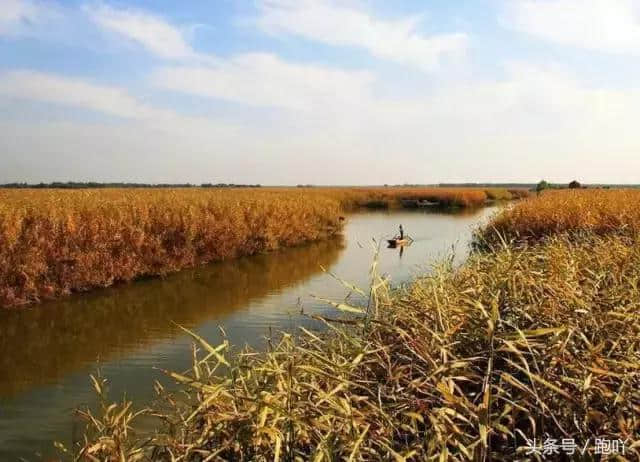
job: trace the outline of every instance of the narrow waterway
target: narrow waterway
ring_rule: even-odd
[[[82,434],[82,426],[72,414],[75,408],[93,404],[95,399],[87,377],[98,369],[109,379],[111,398],[120,398],[124,393],[140,405],[152,400],[154,380],[171,383],[157,368],[184,371],[191,363],[190,340],[173,323],[187,326],[214,343],[220,339],[219,325],[223,327],[231,343],[240,347],[247,344],[260,348],[270,329],[293,331],[299,325],[310,322],[299,313],[324,313],[332,310],[309,296],[313,294],[338,300],[346,295],[345,289],[320,269],[326,268],[345,279],[366,289],[368,270],[372,260],[371,240],[392,237],[400,223],[415,242],[403,250],[382,248],[379,260],[379,272],[389,274],[394,286],[408,281],[414,276],[428,271],[431,264],[454,251],[459,262],[466,256],[472,229],[494,211],[487,209],[440,214],[432,211],[391,211],[350,214],[342,236],[328,241],[184,271],[161,279],[152,279],[72,297],[20,310],[0,311],[0,461],[39,460],[55,454],[52,440],[69,445]]]

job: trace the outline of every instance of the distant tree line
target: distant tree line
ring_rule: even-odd
[[[223,183],[218,183],[214,184],[210,183],[203,183],[199,186],[205,188],[258,188],[262,186],[259,184],[237,184],[229,183],[231,184]]]
[[[591,184],[585,185],[576,180],[574,180],[567,184],[553,184],[546,181],[542,180],[532,189],[538,192],[548,189],[618,189],[636,189],[640,188],[640,185],[636,184]]]
[[[582,186],[581,183],[576,180],[574,180],[567,184],[553,184],[543,180],[536,185],[535,190],[538,192],[548,189],[581,189],[587,187]]]
[[[250,184],[246,185],[242,184],[224,183],[203,183],[199,185],[188,183],[156,183],[158,184],[144,183],[110,182],[111,183],[91,182],[56,182],[31,184],[24,182],[15,182],[11,183],[1,184],[0,187],[4,188],[23,189],[75,189],[98,188],[194,188],[198,187],[207,188],[244,188],[248,187],[255,188],[262,186],[259,184]]]
[[[464,183],[440,183],[436,186],[443,187],[459,187],[482,188],[494,188],[517,189],[531,189],[537,186],[533,183],[486,183],[488,182],[481,183],[468,182]]]

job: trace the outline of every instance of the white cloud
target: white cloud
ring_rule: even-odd
[[[64,77],[53,74],[24,70],[0,72],[0,95],[17,98],[61,104],[93,110],[107,114],[125,118],[144,119],[157,115],[157,111],[139,102],[122,89],[89,83],[81,79]]]
[[[0,36],[4,35],[17,37],[32,35],[39,26],[56,18],[58,15],[53,5],[30,0],[2,0],[2,4],[0,7]]]
[[[465,34],[459,33],[435,35],[430,37],[422,35],[417,31],[418,18],[413,17],[390,21],[382,20],[356,9],[341,7],[324,0],[270,0],[260,3],[261,15],[256,22],[263,30],[272,33],[287,33],[335,45],[361,47],[377,57],[414,66],[427,71],[435,70],[443,59],[458,56],[466,50],[468,38]],[[134,42],[163,59],[197,59],[204,62],[216,64],[216,57],[197,53],[187,41],[182,29],[151,13],[140,10],[114,8],[104,4],[95,4],[84,8],[93,22],[103,29]]]
[[[117,34],[142,46],[150,52],[162,58],[171,59],[193,58],[197,55],[185,39],[181,30],[167,22],[162,18],[147,12],[127,9],[116,9],[103,4],[84,7],[89,16],[97,25],[106,30]]]
[[[197,136],[202,133],[214,131],[233,131],[234,127],[228,124],[204,118],[185,116],[173,111],[144,104],[121,88],[95,84],[78,78],[71,78],[48,73],[25,70],[0,71],[0,97],[50,103],[90,110],[120,118],[134,120],[151,127]]]
[[[34,15],[33,6],[21,0],[5,0],[3,6],[0,10],[0,24],[2,25],[9,24],[26,20]]]
[[[362,71],[345,71],[309,64],[296,64],[284,61],[274,55],[253,53],[236,56],[227,60],[218,60],[217,64],[208,67],[196,66],[178,66],[162,68],[155,72],[153,80],[156,85],[166,89],[213,98],[231,101],[253,106],[270,106],[310,112],[326,109],[326,107],[362,101],[367,98],[373,78],[370,73]]]
[[[269,53],[247,53],[226,58],[200,55],[192,49],[180,29],[151,14],[99,5],[84,9],[101,27],[138,44],[162,59],[182,61],[158,68],[152,73],[152,83],[160,88],[238,104],[222,106],[225,116],[242,121],[235,126],[209,118],[194,117],[150,104],[125,89],[64,76],[32,71],[0,71],[0,169],[6,177],[0,181],[23,179],[20,172],[33,172],[33,180],[48,180],[47,172],[57,172],[57,179],[81,178],[150,181],[231,181],[251,183],[391,183],[454,180],[531,180],[556,174],[556,180],[569,180],[576,176],[592,181],[637,181],[634,172],[640,171],[640,144],[635,121],[640,118],[640,91],[591,87],[560,67],[511,62],[503,79],[460,83],[411,81],[412,87],[399,92],[369,71],[342,70],[319,64],[290,62]],[[301,5],[279,0],[265,4],[259,24],[267,31],[301,36],[331,44],[363,47],[376,56],[432,70],[449,51],[434,51],[434,42],[416,33],[416,20],[382,21],[352,8],[339,7],[326,2],[303,0]],[[123,123],[45,122],[22,123],[16,115],[23,99],[96,111],[121,119]],[[510,11],[513,28],[537,30],[547,24],[558,34],[566,32],[560,25],[569,20],[565,10],[543,10],[559,2],[520,0]],[[605,19],[586,16],[621,29],[591,42],[575,38],[585,31],[576,25],[568,36],[536,33],[553,41],[632,53],[633,27],[609,14]],[[11,7],[0,11],[0,28],[42,21],[41,10],[23,7],[37,4],[6,0]],[[399,159],[412,168],[384,169],[390,158]],[[276,111],[259,111],[255,107],[280,108]],[[594,0],[584,0],[580,5],[597,4]],[[213,101],[213,112],[221,108]]]
[[[551,42],[604,52],[626,54],[640,54],[640,3],[635,0],[510,0],[505,3],[505,9],[502,21],[505,26]]]
[[[425,36],[417,31],[418,19],[413,17],[396,20],[387,20],[379,19],[363,11],[338,5],[328,0],[261,0],[259,4],[261,9],[261,16],[256,20],[259,27],[268,32],[289,34],[333,45],[363,48],[376,57],[414,66],[426,71],[432,71],[438,67],[442,59],[465,52],[468,39],[465,34],[459,33]]]
[[[187,75],[181,90],[201,88],[198,92],[246,104],[282,107],[285,111],[259,115],[257,120],[226,129],[210,120],[192,118],[143,104],[127,92],[78,80],[32,73],[0,74],[0,94],[92,109],[127,119],[127,123],[106,125],[35,123],[23,128],[0,124],[0,146],[8,158],[28,152],[29,167],[14,166],[12,171],[37,171],[36,180],[47,179],[47,171],[60,171],[58,178],[100,178],[101,171],[111,179],[129,179],[163,181],[206,181],[214,178],[224,181],[272,183],[389,183],[458,180],[476,181],[537,179],[544,177],[563,182],[577,176],[588,181],[635,181],[640,164],[640,142],[635,125],[640,115],[640,91],[589,87],[563,68],[515,62],[508,65],[505,80],[448,85],[425,91],[411,100],[381,99],[373,89],[373,76],[365,75],[326,76],[321,68],[303,69],[268,56],[252,55],[224,64],[221,75],[208,75],[216,69],[176,68]],[[399,159],[412,168],[380,169],[390,158]],[[121,167],[132,153],[136,153],[135,168]],[[98,146],[88,162],[83,162],[88,146]],[[313,77],[301,79],[312,88],[297,88],[296,80],[305,75]],[[239,82],[230,90],[223,86],[234,80]],[[191,72],[204,72],[194,81]],[[72,171],[59,167],[73,164]]]

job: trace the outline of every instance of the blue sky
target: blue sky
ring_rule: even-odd
[[[445,181],[566,181],[576,178],[586,182],[640,182],[640,135],[636,127],[640,112],[640,3],[633,0],[474,0],[464,1],[231,0],[187,1],[0,0],[0,182],[74,180],[164,182],[226,182],[276,184],[346,184],[427,183]]]

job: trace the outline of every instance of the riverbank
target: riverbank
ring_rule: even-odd
[[[134,431],[136,415],[130,402],[110,407],[106,395],[102,414],[89,418],[88,443],[79,451],[80,457],[103,459],[122,454],[129,460],[207,459],[306,460],[387,460],[439,458],[443,460],[512,460],[527,453],[527,439],[541,444],[545,439],[573,441],[594,455],[597,438],[623,442],[626,456],[640,456],[640,290],[640,243],[633,213],[601,214],[565,230],[561,224],[568,220],[562,210],[596,210],[603,199],[609,202],[631,197],[625,193],[560,192],[525,201],[503,212],[477,235],[486,245],[458,269],[446,263],[400,292],[390,293],[377,277],[369,303],[336,306],[349,316],[336,320],[324,319],[328,331],[321,333],[302,330],[297,338],[285,334],[264,353],[240,355],[236,362],[225,359],[228,343],[212,346],[194,335],[200,354],[189,374],[168,373],[183,386],[186,395],[165,396],[165,405],[159,407],[158,433],[149,441]],[[531,210],[552,210],[559,200],[567,207],[547,216],[545,235],[533,241],[524,227],[512,235],[504,224],[502,238],[492,241],[493,229]],[[613,216],[622,227],[597,227]],[[103,384],[97,380],[96,389],[103,394]]]
[[[325,239],[341,231],[343,214],[361,208],[400,208],[403,201],[427,201],[441,207],[470,207],[483,205],[492,197],[514,197],[506,190],[487,192],[481,189],[449,188],[262,188],[229,190],[204,188],[200,189],[0,190],[0,307],[13,307],[134,280],[146,276],[158,276],[207,263],[262,253]]]

